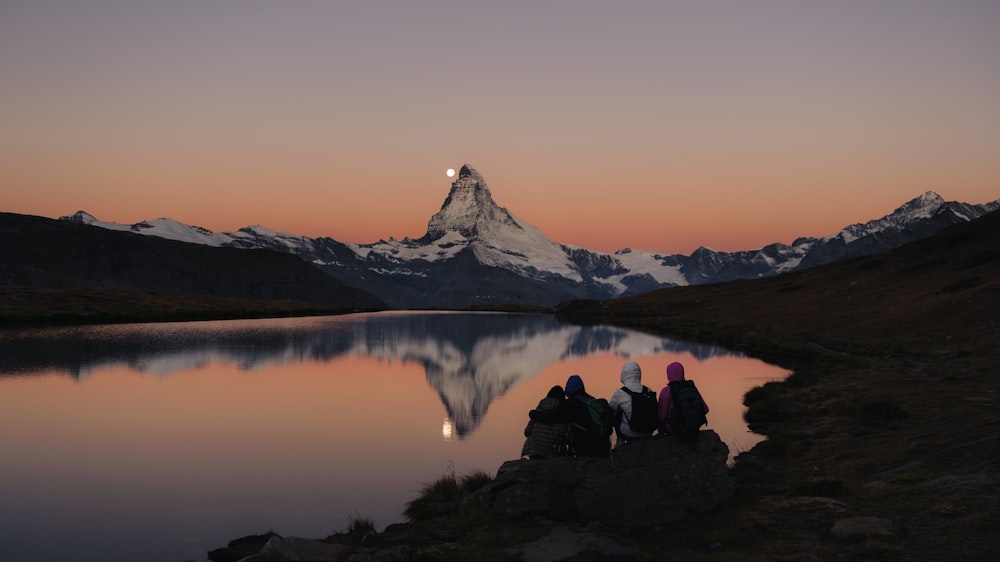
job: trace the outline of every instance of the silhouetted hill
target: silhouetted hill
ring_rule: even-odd
[[[950,350],[961,344],[977,348],[1000,332],[1000,212],[995,211],[972,221],[955,225],[933,236],[884,253],[839,262],[763,279],[661,289],[633,297],[604,301],[574,301],[560,306],[561,315],[578,320],[621,322],[664,330],[672,333],[705,336],[714,331],[747,345],[764,336],[793,342],[806,341],[836,349],[858,351],[865,347],[905,347],[913,340],[937,341]]]
[[[27,215],[0,213],[0,286],[14,286],[38,289],[97,290],[164,292],[266,301],[280,300],[357,310],[383,309],[385,304],[365,291],[344,284],[290,254],[267,250],[240,250],[180,242]]]

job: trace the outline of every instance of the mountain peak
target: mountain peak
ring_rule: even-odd
[[[482,176],[473,168],[467,164],[464,164],[459,171],[458,178],[460,179],[468,177],[474,178],[478,180],[478,181],[482,181]]]
[[[92,225],[98,221],[95,217],[83,210],[79,210],[72,215],[59,217],[60,220],[88,225]]]
[[[434,241],[451,232],[456,232],[470,240],[479,238],[482,234],[504,228],[520,230],[521,228],[507,210],[496,204],[484,179],[474,168],[466,164],[461,168],[457,179],[452,183],[450,192],[441,208],[429,221],[427,233],[420,239],[424,243]]]
[[[920,217],[929,217],[946,202],[940,195],[933,191],[928,191],[923,194],[905,203],[894,211],[891,216],[899,216],[909,220]]]

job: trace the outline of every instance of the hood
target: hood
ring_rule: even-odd
[[[628,389],[634,392],[640,392],[643,386],[641,382],[641,370],[639,365],[634,361],[629,361],[624,364],[621,371],[620,380]]]
[[[564,401],[564,398],[549,397],[542,398],[535,409],[539,411],[549,411],[558,409]]]
[[[675,382],[684,380],[685,378],[684,368],[682,364],[678,362],[672,362],[666,367],[666,371],[668,382]]]
[[[562,387],[558,385],[554,385],[548,392],[546,396],[540,400],[535,410],[553,410],[559,407],[565,399],[564,391]]]
[[[585,387],[582,378],[575,374],[568,378],[565,388],[565,393],[567,396],[571,396],[581,391],[585,391]]]

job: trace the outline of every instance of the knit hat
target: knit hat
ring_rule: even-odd
[[[678,362],[671,362],[666,368],[667,377],[669,382],[684,380],[685,375],[684,368],[682,364]]]
[[[577,392],[585,390],[583,381],[578,375],[574,374],[575,375],[570,376],[566,383],[565,388],[565,392],[567,396],[571,396]]]
[[[547,397],[552,398],[564,398],[564,392],[562,386],[556,385],[551,388],[547,394]]]

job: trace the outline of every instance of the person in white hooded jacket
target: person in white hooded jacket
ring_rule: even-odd
[[[629,421],[633,416],[631,395],[620,387],[612,395],[608,405],[615,413],[617,422],[615,427],[617,435],[616,446],[617,447],[630,440],[648,437],[652,436],[652,431],[638,432],[631,427]],[[624,386],[633,392],[652,392],[641,381],[641,367],[634,361],[628,361],[622,366],[620,380]],[[655,392],[653,396],[655,401]]]

